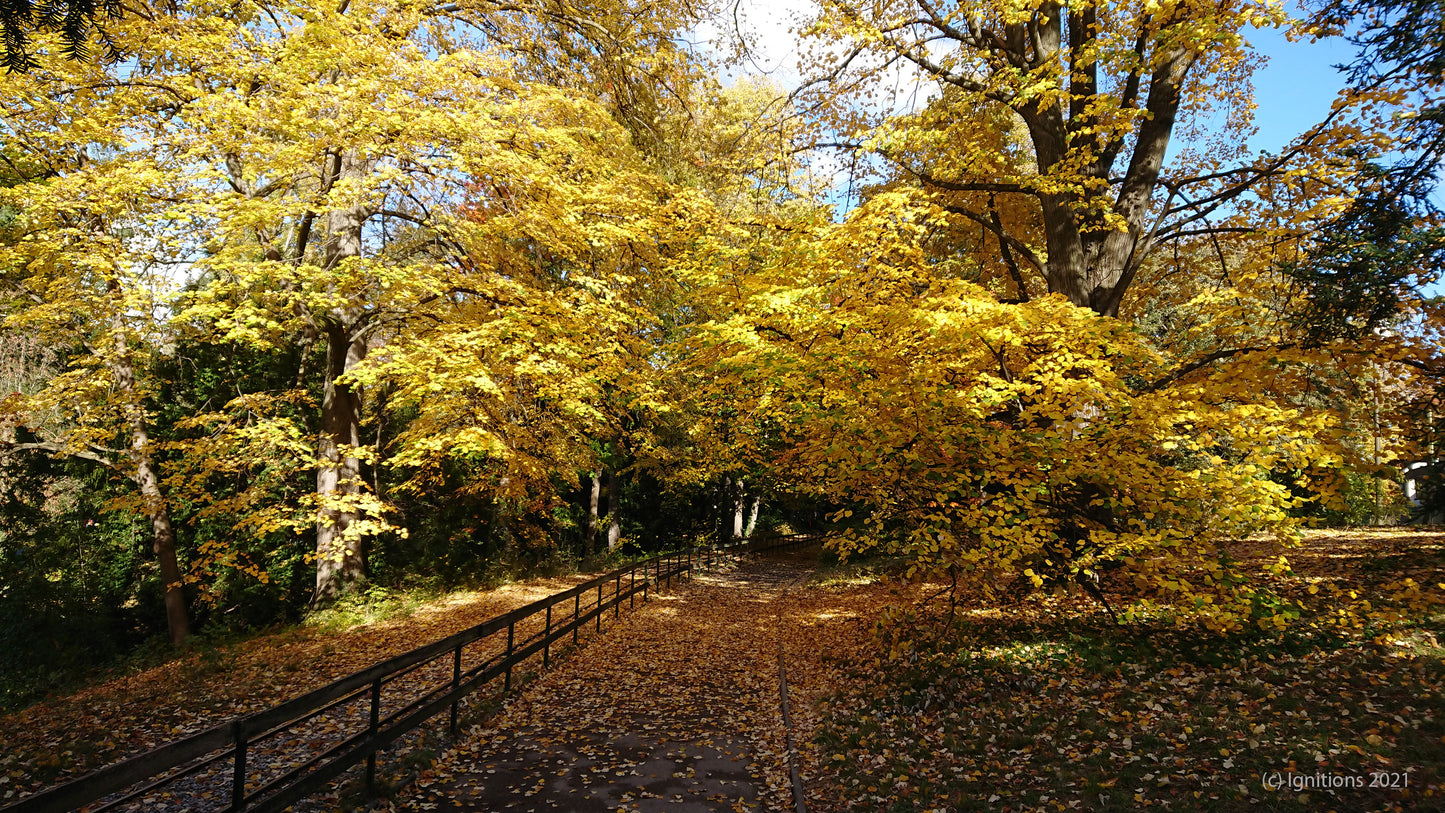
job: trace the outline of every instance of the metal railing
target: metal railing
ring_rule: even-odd
[[[639,595],[645,603],[651,590],[692,573],[693,569],[733,555],[734,550],[695,549],[656,556],[607,573],[569,589],[495,617],[443,639],[389,659],[266,710],[239,717],[37,793],[0,809],[0,813],[57,813],[85,808],[93,812],[146,808],[146,798],[210,800],[204,809],[236,811],[279,811],[316,792],[353,767],[365,762],[365,788],[369,796],[375,791],[378,752],[439,713],[449,711],[448,729],[455,733],[460,701],[500,678],[504,692],[511,689],[513,669],[540,653],[543,668],[550,666],[552,650],[563,637],[577,644],[579,631],[590,624],[598,633],[608,612],[618,618],[624,602],[633,608]],[[279,766],[269,757],[259,769],[251,758],[260,750],[292,756],[291,762]]]
[[[543,670],[550,666],[553,646],[568,636],[576,647],[580,631],[590,623],[598,633],[608,610],[617,619],[624,601],[634,608],[639,593],[645,603],[653,589],[725,559],[751,556],[815,540],[812,536],[796,535],[656,555],[490,619],[448,637],[394,657],[268,709],[234,719],[29,796],[0,809],[0,813],[60,813],[84,808],[90,813],[147,808],[146,799],[165,794],[169,806],[184,798],[208,801],[205,809],[258,813],[280,811],[321,790],[349,770],[365,762],[364,789],[369,798],[375,793],[378,752],[440,713],[448,711],[448,731],[455,734],[461,701],[500,678],[505,692],[511,690],[513,669],[540,653]]]

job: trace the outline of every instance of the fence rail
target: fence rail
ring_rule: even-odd
[[[541,652],[543,669],[550,665],[552,647],[568,635],[576,646],[580,630],[590,624],[599,633],[608,610],[617,619],[625,602],[634,608],[639,594],[646,603],[651,591],[718,561],[790,547],[816,537],[793,536],[739,543],[728,547],[695,548],[651,557],[487,620],[448,637],[391,658],[265,710],[239,717],[32,795],[0,809],[0,813],[59,813],[85,808],[91,813],[149,807],[144,800],[162,793],[215,799],[212,809],[251,813],[278,812],[327,786],[345,772],[365,762],[365,789],[370,797],[375,790],[378,752],[443,711],[448,711],[448,731],[455,733],[461,700],[501,678],[504,692],[511,689],[513,669]],[[278,752],[297,755],[299,762],[256,769],[249,757]],[[307,727],[333,729],[351,727],[318,746]],[[505,643],[477,653],[472,649],[505,631]]]

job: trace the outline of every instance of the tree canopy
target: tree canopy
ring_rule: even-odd
[[[922,571],[1009,590],[1081,590],[1124,618],[1166,612],[1226,629],[1287,623],[1289,612],[1227,557],[1224,542],[1262,531],[1289,540],[1306,521],[1345,513],[1365,481],[1380,489],[1393,466],[1427,456],[1441,313],[1419,292],[1438,277],[1439,225],[1424,200],[1425,174],[1383,160],[1395,148],[1433,162],[1431,116],[1433,73],[1373,69],[1280,154],[1249,153],[1251,25],[1320,32],[1269,4],[825,2],[805,32],[812,76],[793,93],[753,79],[723,89],[679,35],[709,13],[686,2],[230,3],[198,1],[106,21],[105,38],[125,59],[87,62],[41,47],[26,71],[4,77],[0,256],[6,332],[43,345],[48,360],[2,401],[5,451],[34,467],[41,454],[109,472],[106,510],[145,520],[174,639],[216,607],[270,607],[254,617],[323,606],[375,579],[477,575],[502,560],[594,555],[604,518],[616,551],[728,537],[754,527],[832,526],[838,552],[886,551]],[[824,168],[839,151],[871,173],[846,212]],[[904,65],[918,104],[901,105],[884,90]],[[1402,64],[1393,40],[1379,41],[1371,65]]]

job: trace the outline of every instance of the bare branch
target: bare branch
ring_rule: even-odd
[[[44,441],[28,443],[14,443],[6,444],[6,448],[17,451],[34,451],[45,452],[55,456],[66,456],[93,462],[110,469],[120,471],[120,466],[112,460],[101,456],[93,451],[69,449],[55,442]]]

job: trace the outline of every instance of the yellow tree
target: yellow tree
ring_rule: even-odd
[[[810,92],[821,126],[833,130],[835,144],[876,152],[890,161],[898,177],[921,186],[995,240],[1004,263],[1039,277],[1043,288],[1104,315],[1118,315],[1129,287],[1161,246],[1202,233],[1229,233],[1257,225],[1237,222],[1239,206],[1266,182],[1336,184],[1353,167],[1343,156],[1360,147],[1378,147],[1379,137],[1343,120],[1353,107],[1343,104],[1279,155],[1249,155],[1244,149],[1252,107],[1249,73],[1258,60],[1245,39],[1251,27],[1289,24],[1276,4],[1207,2],[963,3],[899,0],[867,4],[828,0],[809,32],[824,43],[814,47],[821,74]],[[899,112],[893,101],[878,98],[885,79],[898,72],[927,100],[920,113]],[[1301,217],[1315,206],[1336,206],[1338,188],[1303,203]]]
[[[686,133],[679,133],[662,171],[671,179],[690,188],[707,204],[694,209],[694,238],[675,266],[686,285],[668,320],[671,326],[649,364],[659,371],[654,387],[640,400],[651,416],[632,439],[639,466],[656,471],[672,488],[707,493],[716,506],[712,522],[723,539],[748,528],[743,518],[749,503],[755,519],[760,496],[769,490],[766,429],[739,406],[747,401],[743,392],[716,388],[709,351],[698,342],[697,325],[713,319],[724,319],[749,305],[758,268],[769,262],[791,235],[826,220],[825,182],[799,154],[800,113],[782,90],[768,80],[746,78],[719,92],[690,116]]]
[[[1188,372],[1121,320],[1103,319],[1055,294],[1007,304],[978,284],[937,274],[927,235],[957,226],[962,217],[916,193],[877,194],[840,225],[822,225],[798,235],[753,273],[747,298],[734,316],[717,319],[702,332],[700,357],[712,369],[717,393],[730,393],[738,411],[772,433],[779,447],[770,462],[776,476],[795,489],[844,502],[865,522],[836,545],[845,552],[877,548],[905,556],[919,572],[951,574],[980,589],[1079,586],[1105,603],[1109,592],[1132,594],[1136,613],[1166,603],[1180,620],[1201,617],[1218,628],[1283,624],[1288,614],[1229,566],[1224,541],[1265,529],[1288,539],[1302,498],[1290,487],[1340,463],[1344,430],[1339,415],[1292,404],[1277,397],[1296,355],[1277,349],[1225,370],[1201,365]]]
[[[153,384],[147,376],[148,357],[170,340],[163,312],[175,288],[162,265],[129,255],[122,249],[139,214],[130,204],[97,199],[82,208],[49,208],[24,195],[24,183],[0,193],[7,202],[20,202],[15,242],[0,247],[0,264],[12,268],[15,299],[4,322],[6,329],[31,338],[69,363],[25,392],[10,393],[0,404],[8,424],[25,427],[36,439],[9,443],[11,449],[72,457],[98,464],[131,480],[136,499],[117,508],[132,508],[148,519],[163,585],[166,616],[171,639],[179,644],[190,632],[174,526],[158,463],[147,404]],[[49,194],[73,193],[78,178],[57,169],[85,158],[84,149],[50,156],[45,172],[26,180],[44,185]]]
[[[633,140],[598,102],[539,81],[611,56],[610,70],[635,63],[687,13],[650,4],[640,16],[627,6],[578,7],[544,2],[533,5],[479,3],[399,7],[374,3],[187,5],[173,14],[129,16],[109,30],[132,61],[113,67],[58,61],[6,80],[6,121],[18,141],[39,154],[55,153],[50,177],[10,190],[38,226],[24,245],[31,265],[50,263],[62,214],[110,208],[127,216],[107,232],[86,222],[66,233],[77,249],[120,265],[148,264],[197,281],[177,317],[216,339],[260,345],[312,341],[326,350],[318,431],[312,448],[281,420],[274,434],[224,448],[283,448],[316,469],[314,499],[263,519],[263,527],[316,528],[317,603],[329,601],[362,576],[363,540],[388,527],[382,504],[363,482],[361,371],[370,352],[410,320],[465,318],[513,299],[512,255],[539,259],[555,247],[606,239],[606,229],[584,234],[589,212],[573,205],[607,201],[615,187],[604,166]],[[483,220],[462,214],[477,189],[492,190],[498,217]],[[239,399],[219,429],[243,427],[259,401]],[[611,84],[614,106],[623,97],[621,81]],[[479,43],[461,37],[468,30],[482,31]]]

